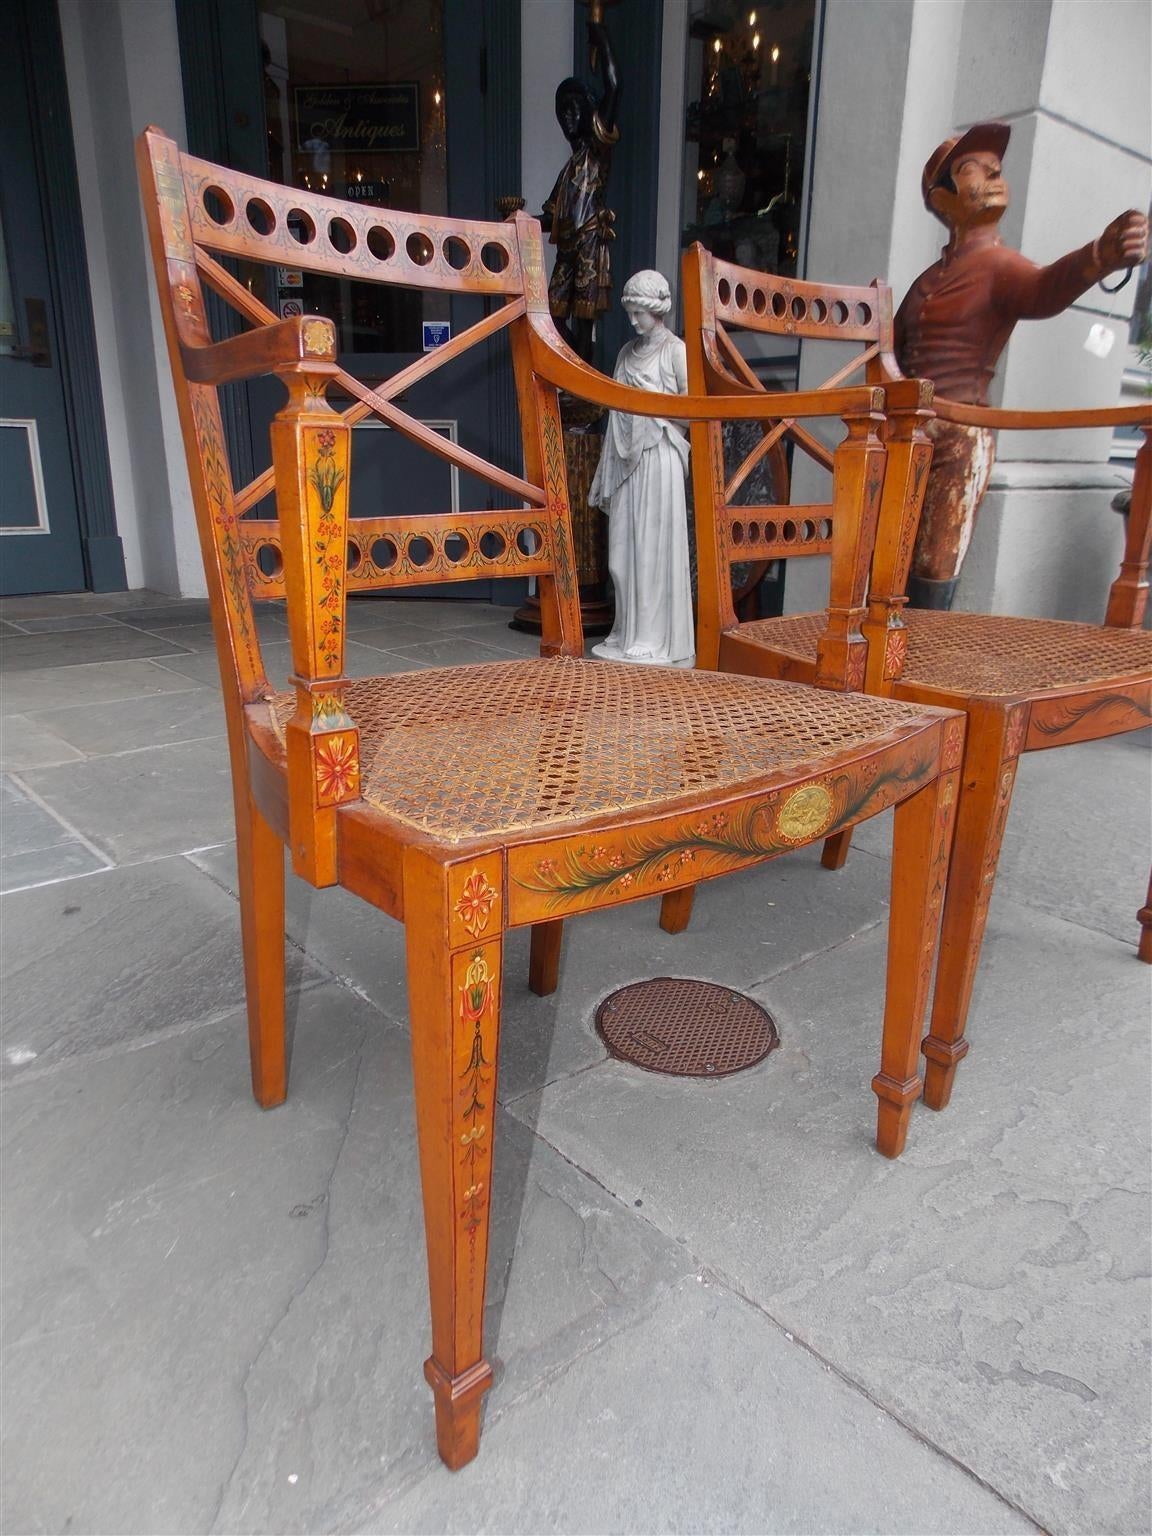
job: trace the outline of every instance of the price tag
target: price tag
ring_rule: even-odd
[[[1100,323],[1096,323],[1091,326],[1083,345],[1083,349],[1102,359],[1107,357],[1113,348],[1116,337],[1115,331],[1109,326]]]

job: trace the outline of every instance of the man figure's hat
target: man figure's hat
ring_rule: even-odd
[[[929,207],[929,195],[934,188],[947,182],[953,161],[963,154],[976,151],[989,151],[1002,158],[1012,132],[1009,125],[998,121],[976,123],[961,135],[947,139],[937,147],[926,163],[922,175],[922,195],[925,205]]]

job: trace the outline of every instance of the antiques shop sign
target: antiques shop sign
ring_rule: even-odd
[[[420,145],[419,124],[419,85],[414,82],[367,85],[298,86],[294,90],[298,149],[311,152],[322,148],[345,154],[419,150]]]

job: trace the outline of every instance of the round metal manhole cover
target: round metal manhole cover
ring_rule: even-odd
[[[771,1016],[751,999],[728,988],[696,979],[660,977],[629,985],[607,996],[596,1010],[595,1024],[611,1055],[649,1071],[675,1075],[722,1077],[755,1065],[779,1044],[779,1033]]]

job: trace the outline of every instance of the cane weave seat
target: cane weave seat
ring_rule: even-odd
[[[1041,690],[1094,685],[1115,677],[1152,672],[1152,632],[1120,629],[1066,621],[906,608],[907,650],[901,679],[902,683],[973,696],[1016,696]],[[818,642],[827,624],[823,612],[747,622],[739,628],[739,637],[815,665]]]
[[[389,815],[448,842],[575,821],[742,785],[751,777],[793,773],[921,720],[920,707],[859,695],[823,695],[804,685],[660,668],[554,658],[441,669],[432,688],[424,671],[351,681],[345,702],[360,731],[361,793],[366,801]],[[294,695],[282,692],[271,703],[279,740],[296,706]]]

